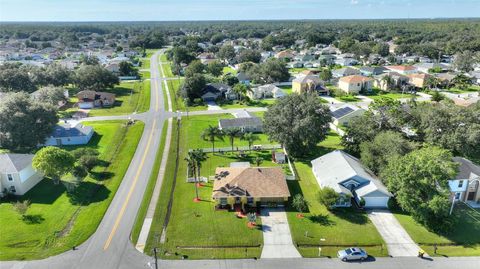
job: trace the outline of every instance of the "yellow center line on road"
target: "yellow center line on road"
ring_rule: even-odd
[[[156,120],[154,119],[152,128],[149,137],[147,144],[146,149],[143,154],[141,162],[139,166],[133,182],[131,186],[125,201],[117,217],[113,227],[106,242],[105,243],[104,247],[104,251],[107,250],[110,244],[112,239],[115,234],[119,224],[124,214],[126,207],[133,192],[136,186],[137,182],[139,178],[140,172],[142,169],[153,138],[153,134],[156,126]]]

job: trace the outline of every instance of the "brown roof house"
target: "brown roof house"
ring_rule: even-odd
[[[91,109],[95,107],[110,107],[114,105],[115,101],[115,94],[111,93],[103,92],[98,92],[89,90],[85,90],[77,93],[78,103],[79,108],[84,109]]]
[[[290,196],[290,193],[286,182],[286,178],[281,167],[218,167],[215,172],[214,183],[212,195],[213,200],[215,200],[217,208],[229,208],[240,207],[245,210],[245,206],[254,207],[258,205],[263,206],[268,206],[272,205],[279,206],[283,206]]]

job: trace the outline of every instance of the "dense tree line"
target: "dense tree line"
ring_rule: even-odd
[[[308,45],[337,43],[348,44],[356,44],[353,49],[361,51],[374,42],[384,42],[393,40],[399,45],[398,52],[415,53],[436,58],[439,53],[453,54],[467,50],[474,51],[480,51],[480,19],[450,19],[418,20],[343,20],[299,21],[255,21],[185,22],[89,23],[79,23],[3,24],[0,28],[0,38],[7,39],[12,38],[26,40],[34,44],[61,40],[65,46],[77,47],[80,41],[130,38],[132,47],[149,48],[157,48],[164,45],[169,40],[178,43],[199,51],[198,42],[211,42],[216,44],[226,39],[249,38],[263,38],[262,49],[268,50],[277,45],[288,47],[294,44],[296,40],[305,40]],[[385,53],[384,48],[378,46],[374,51]]]

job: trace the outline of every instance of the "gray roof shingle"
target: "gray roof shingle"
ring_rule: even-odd
[[[5,154],[0,154],[0,173],[15,173],[20,171],[31,165],[34,155],[32,154],[19,154],[7,153]]]

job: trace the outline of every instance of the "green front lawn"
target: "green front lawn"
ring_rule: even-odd
[[[45,179],[20,198],[20,200],[29,199],[32,204],[27,213],[29,221],[25,221],[14,211],[10,201],[1,200],[0,205],[0,225],[1,229],[0,244],[0,260],[10,260],[39,259],[54,255],[65,251],[84,242],[96,229],[115,194],[126,172],[134,153],[143,130],[144,124],[139,122],[129,127],[124,127],[124,121],[108,121],[104,122],[87,122],[83,124],[93,126],[96,132],[87,147],[96,148],[100,153],[100,158],[105,161],[105,165],[94,168],[93,172],[71,193],[67,193],[64,184],[54,185],[50,179]]]
[[[429,255],[434,255],[433,247],[434,243],[438,245],[437,255],[456,256],[480,256],[480,213],[477,211],[470,208],[463,204],[457,204],[454,209],[453,213],[456,220],[456,223],[450,234],[441,235],[429,231],[422,225],[414,221],[411,216],[400,212],[394,212],[395,216],[416,243],[426,250]]]
[[[189,149],[194,148],[211,147],[210,143],[201,140],[200,134],[208,125],[216,124],[215,116],[192,116],[188,118],[183,117],[181,122],[179,142],[179,164],[173,196],[172,212],[167,229],[165,244],[160,244],[160,237],[166,213],[169,195],[173,185],[173,179],[175,175],[176,133],[176,126],[172,140],[172,144],[167,165],[166,173],[155,215],[145,249],[146,253],[152,255],[152,247],[159,247],[162,258],[169,259],[180,259],[182,255],[186,255],[190,259],[201,259],[246,258],[259,257],[263,237],[260,229],[251,229],[247,227],[247,220],[237,218],[233,212],[214,210],[214,203],[211,199],[212,187],[212,181],[199,188],[199,194],[201,201],[197,203],[193,202],[195,195],[194,183],[186,183],[186,175],[187,167],[184,159]],[[231,155],[217,155],[208,154],[210,158],[203,164],[202,175],[207,176],[212,174],[217,165],[225,165],[237,159]],[[218,142],[219,145],[229,145],[224,142]],[[226,114],[218,117],[231,117]],[[271,164],[265,161],[265,165]]]
[[[357,102],[361,101],[361,99],[353,95],[342,95],[344,96],[339,96],[334,98],[336,99],[343,102]]]
[[[453,87],[446,90],[448,92],[460,94],[458,93],[470,93],[480,91],[480,86],[476,85],[470,85],[469,87],[465,89],[461,89],[457,87]]]
[[[393,92],[384,92],[380,91],[380,92],[371,95],[367,95],[367,97],[372,99],[375,100],[379,100],[383,98],[399,99],[410,98],[414,97],[414,95],[413,94],[405,93],[405,94]]]
[[[115,104],[111,107],[90,109],[88,116],[100,116],[123,115],[130,114],[134,112],[141,113],[147,111],[150,107],[150,80],[138,80],[136,81],[125,81],[116,86],[112,89],[106,89],[102,91],[114,93],[116,96]],[[65,116],[70,115],[78,111],[78,107],[76,105],[78,101],[76,94],[77,90],[73,89],[69,92],[72,96],[64,110],[59,112],[60,115]]]
[[[225,74],[229,73],[235,76],[237,73],[237,71],[229,66],[225,66],[223,69],[223,74]]]
[[[287,214],[293,239],[303,257],[318,257],[318,247],[321,246],[322,250],[321,256],[335,256],[337,250],[352,246],[363,246],[372,256],[383,256],[387,255],[387,250],[381,237],[365,212],[353,209],[338,209],[331,211],[317,201],[317,195],[319,187],[311,169],[311,160],[336,149],[341,149],[340,141],[340,137],[334,133],[330,133],[325,141],[321,142],[317,148],[313,150],[311,154],[307,158],[295,161],[295,165],[299,181],[288,181],[291,194],[292,197],[300,192],[310,203],[308,211],[303,218],[297,217],[298,212],[289,205]]]

